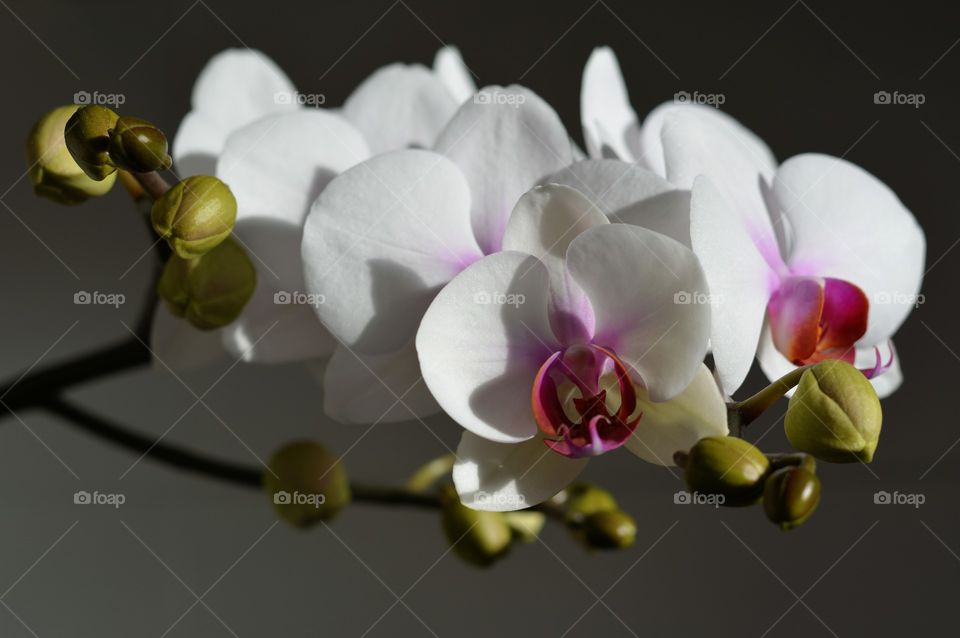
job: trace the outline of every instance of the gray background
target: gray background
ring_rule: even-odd
[[[556,525],[489,571],[476,570],[449,556],[434,513],[356,506],[326,529],[302,533],[275,522],[265,496],[142,461],[125,475],[136,458],[36,409],[0,421],[0,636],[160,636],[212,636],[284,636],[357,635],[386,636],[570,635],[891,636],[952,628],[960,575],[960,530],[954,508],[958,459],[954,377],[960,369],[955,317],[959,227],[955,193],[960,173],[960,125],[956,117],[960,29],[955,8],[943,3],[809,2],[418,2],[230,2],[223,0],[144,2],[2,0],[0,11],[0,52],[5,63],[0,162],[1,370],[7,377],[39,360],[47,363],[125,338],[148,285],[147,259],[126,272],[153,241],[122,193],[71,210],[34,198],[24,172],[22,140],[36,116],[82,89],[125,93],[124,111],[152,119],[172,134],[188,109],[191,84],[208,57],[223,48],[244,45],[267,51],[305,93],[321,93],[335,106],[372,70],[394,60],[429,62],[441,42],[457,44],[482,84],[522,81],[553,103],[575,138],[581,140],[578,105],[581,68],[594,45],[612,45],[620,57],[636,109],[643,113],[680,90],[724,93],[726,109],[766,139],[780,159],[811,150],[846,156],[890,184],[923,224],[929,239],[924,303],[897,336],[907,383],[885,406],[884,436],[872,466],[822,466],[823,501],[806,526],[785,535],[766,522],[760,509],[721,510],[672,504],[678,477],[619,452],[592,464],[585,475],[611,489],[640,525],[635,548],[616,554],[588,554]],[[318,390],[302,367],[265,368],[239,365],[170,431],[166,439],[254,465],[288,438],[314,436],[343,452],[352,476],[396,483],[421,461],[456,444],[458,430],[441,420],[380,427],[369,433],[325,421]],[[76,389],[71,398],[147,433],[162,434],[196,399],[171,375],[146,369]],[[72,505],[77,489],[123,492],[128,501],[120,510]],[[121,310],[72,304],[76,290],[123,292],[129,301]],[[778,417],[783,406],[750,433],[768,451],[787,449]],[[873,505],[873,493],[881,489],[926,495],[921,508]],[[873,104],[877,90],[924,93],[922,108]],[[185,376],[189,388],[202,395],[223,369]],[[756,370],[747,389],[760,387]]]

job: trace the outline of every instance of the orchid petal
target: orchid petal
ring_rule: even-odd
[[[469,99],[476,93],[477,87],[470,71],[466,65],[458,48],[447,45],[438,50],[434,58],[433,71],[451,95],[456,103],[460,104]]]
[[[639,120],[636,113],[630,104],[629,97],[616,56],[609,47],[599,47],[593,51],[584,69],[581,91],[581,117],[588,154],[593,158],[614,158],[632,162],[636,160],[638,152]]]

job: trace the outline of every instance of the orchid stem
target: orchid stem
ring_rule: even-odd
[[[804,366],[795,369],[783,376],[752,396],[742,401],[728,404],[728,419],[732,425],[731,430],[739,434],[740,428],[747,426],[783,397],[790,390],[798,384],[803,374],[810,366]]]

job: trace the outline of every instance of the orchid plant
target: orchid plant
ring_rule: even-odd
[[[293,442],[279,449],[263,473],[148,440],[98,419],[61,399],[60,391],[85,377],[80,369],[106,374],[146,362],[139,343],[115,348],[9,383],[8,406],[40,405],[151,457],[245,485],[265,485],[280,517],[300,527],[331,518],[350,502],[384,502],[441,509],[444,528],[464,559],[489,565],[519,539],[535,539],[547,516],[557,519],[593,548],[630,545],[636,526],[602,487],[575,481],[589,460],[625,448],[649,464],[681,466],[691,494],[733,507],[762,503],[769,519],[786,530],[807,520],[820,498],[815,462],[872,461],[882,425],[879,398],[895,392],[903,377],[892,339],[919,297],[926,239],[912,214],[886,185],[845,159],[807,153],[779,163],[761,138],[715,107],[674,102],[659,106],[642,120],[633,109],[614,52],[597,48],[585,66],[580,103],[586,152],[580,150],[551,106],[526,86],[477,86],[457,50],[446,46],[431,66],[393,64],[363,81],[338,109],[299,93],[281,69],[260,51],[228,50],[213,57],[196,80],[190,110],[168,148],[165,134],[147,121],[99,106],[61,107],[40,118],[27,145],[35,192],[67,204],[104,195],[119,178],[162,239],[157,292],[163,303],[146,309],[140,331],[159,361],[176,368],[204,366],[226,357],[258,364],[302,362],[317,375],[328,416],[345,424],[386,425],[441,414],[463,433],[455,453],[425,463],[403,486],[375,487],[352,481],[338,457],[317,442]],[[785,429],[795,452],[767,455],[743,439],[743,427],[788,394]],[[755,359],[772,383],[750,398],[734,400]]]

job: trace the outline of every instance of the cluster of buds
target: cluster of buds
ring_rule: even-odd
[[[252,294],[256,284],[256,270],[243,249],[229,239],[236,221],[237,203],[228,185],[213,176],[191,176],[167,188],[162,179],[150,179],[151,175],[170,168],[172,162],[166,137],[158,127],[143,119],[119,115],[103,105],[62,106],[44,115],[34,127],[28,139],[27,149],[30,176],[36,193],[64,204],[75,204],[109,192],[121,171],[134,180],[152,184],[147,190],[154,198],[149,220],[156,233],[166,241],[172,253],[163,271],[158,287],[159,294],[173,314],[184,318],[198,329],[209,330],[225,326],[237,318]]]

